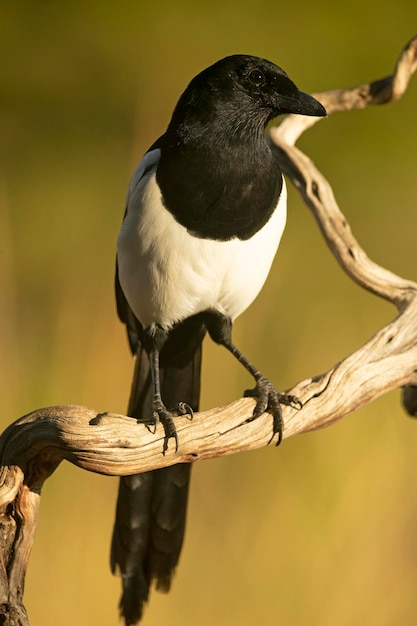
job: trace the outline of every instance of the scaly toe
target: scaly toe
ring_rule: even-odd
[[[178,437],[172,414],[166,408],[162,402],[157,400],[153,404],[153,417],[154,433],[156,432],[156,428],[159,421],[162,425],[165,433],[163,448],[163,456],[168,449],[169,439],[174,439],[175,443],[175,452],[178,452],[178,443],[179,445]]]
[[[255,419],[264,413],[269,412],[273,418],[273,432],[269,444],[278,433],[277,446],[282,440],[284,425],[281,405],[292,406],[293,408],[302,409],[302,403],[297,397],[292,395],[279,393],[270,382],[263,375],[256,379],[256,385],[254,389],[246,390],[244,394],[247,397],[255,397],[257,401],[252,415],[251,420]]]
[[[179,402],[175,408],[176,413],[180,416],[184,416],[188,415],[190,420],[192,420],[194,416],[194,412],[191,406],[184,402]]]

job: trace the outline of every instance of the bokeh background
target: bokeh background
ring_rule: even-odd
[[[2,0],[0,7],[0,165],[0,368],[1,428],[34,408],[63,403],[83,404],[102,410],[125,412],[132,368],[123,328],[116,318],[113,293],[115,241],[123,213],[126,186],[137,159],[165,128],[179,94],[196,72],[229,53],[261,55],[282,65],[305,92],[352,86],[390,73],[400,49],[417,32],[417,2],[410,0],[335,3],[328,0],[284,2],[267,1],[152,2],[67,1],[63,3]],[[174,586],[168,597],[154,592],[143,625],[155,624],[329,626],[417,624],[417,496],[414,479],[417,444],[417,423],[404,415],[397,391],[382,398],[329,429],[285,441],[280,449],[268,449],[195,465],[186,540]],[[342,273],[323,242],[312,217],[294,190],[290,190],[288,226],[279,254],[262,295],[236,325],[235,341],[281,389],[325,370],[357,348],[396,313],[392,307],[359,289]],[[301,139],[300,145],[327,175],[359,241],[373,259],[405,277],[417,279],[417,76],[401,102],[325,119]],[[32,626],[116,624],[120,581],[109,573],[108,556],[118,479],[95,476],[63,463],[44,486],[39,527],[28,571],[25,599]],[[207,343],[204,362],[203,409],[236,399],[250,381],[226,352]]]

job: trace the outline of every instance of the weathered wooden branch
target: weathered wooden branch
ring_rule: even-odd
[[[271,417],[267,414],[252,422],[248,421],[253,411],[254,400],[243,398],[227,406],[196,414],[193,421],[181,416],[176,421],[179,438],[178,453],[172,447],[162,456],[163,430],[160,426],[154,435],[146,426],[129,417],[96,411],[81,406],[59,406],[40,409],[21,418],[6,429],[0,440],[0,624],[27,626],[29,622],[23,603],[24,578],[35,531],[42,485],[63,459],[89,471],[110,475],[127,475],[180,462],[190,462],[267,446],[271,432]],[[271,145],[276,151],[284,173],[291,179],[314,214],[325,239],[344,271],[361,286],[393,303],[398,311],[396,318],[380,330],[360,349],[337,364],[326,373],[298,383],[289,392],[299,397],[303,404],[301,411],[284,406],[285,437],[326,426],[350,413],[391,389],[405,387],[404,404],[411,414],[417,414],[417,284],[401,278],[371,261],[355,239],[345,218],[338,207],[330,185],[314,165],[294,144],[301,134],[320,119],[290,115],[280,126],[271,130]],[[351,89],[330,91],[316,95],[330,114],[394,101],[402,96],[417,65],[417,37],[403,49],[392,76]]]

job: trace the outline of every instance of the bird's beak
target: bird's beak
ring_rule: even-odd
[[[291,113],[303,115],[323,117],[328,115],[327,114],[326,110],[322,104],[312,96],[301,91],[297,90],[294,94],[288,95],[284,95],[280,94],[279,99],[279,108],[282,113]]]

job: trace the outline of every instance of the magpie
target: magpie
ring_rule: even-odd
[[[192,415],[198,409],[200,386],[201,344],[206,332],[216,343],[225,347],[254,378],[255,388],[244,394],[256,397],[253,419],[267,411],[272,414],[272,435],[280,443],[283,427],[281,404],[302,407],[297,398],[277,391],[270,381],[253,366],[232,341],[232,323],[253,301],[264,284],[284,230],[286,218],[286,188],[278,163],[266,140],[265,128],[274,117],[288,113],[325,117],[326,110],[314,97],[300,91],[281,68],[262,58],[244,55],[232,55],[220,60],[197,75],[181,95],[166,131],[147,151],[134,172],[128,189],[126,211],[118,239],[115,285],[118,315],[126,327],[131,350],[135,358],[135,369],[128,414],[143,422],[163,425],[165,433],[163,454],[170,444],[178,447],[174,415]],[[191,464],[178,464],[171,467],[121,478],[112,540],[111,567],[121,573],[123,589],[120,610],[127,626],[139,622],[153,581],[161,592],[169,590],[183,542]]]

